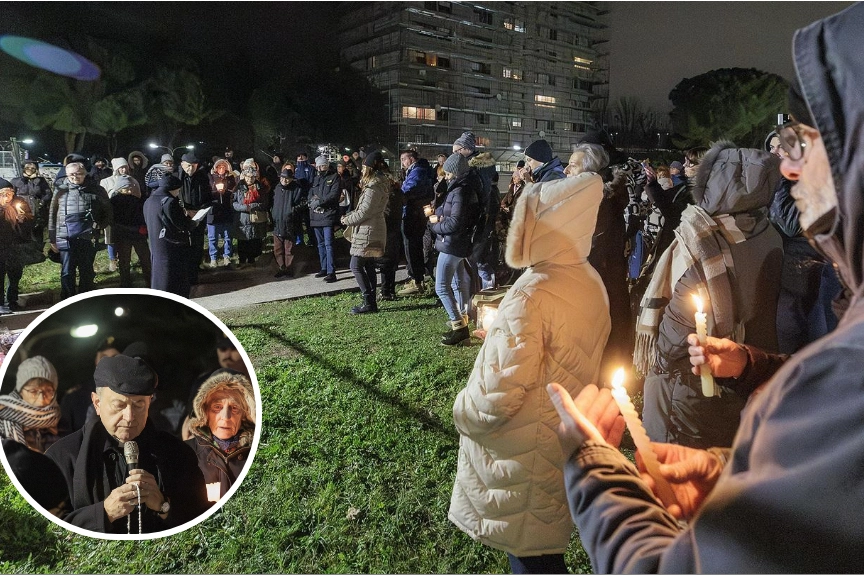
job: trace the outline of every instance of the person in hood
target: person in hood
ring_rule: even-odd
[[[8,314],[21,308],[18,304],[19,288],[25,264],[30,262],[25,262],[27,253],[33,253],[42,256],[41,250],[35,251],[31,242],[33,217],[28,204],[22,199],[16,198],[13,185],[8,181],[0,177],[0,315]],[[4,284],[8,276],[8,287],[5,293],[6,301],[4,305]]]
[[[171,154],[166,153],[162,155],[159,163],[153,165],[147,170],[142,183],[146,189],[145,200],[153,190],[159,187],[159,181],[169,174],[177,175],[174,158]]]
[[[141,151],[134,151],[129,154],[127,159],[130,169],[130,175],[138,181],[141,186],[144,186],[147,169],[149,163],[147,158]]]
[[[669,247],[659,258],[642,300],[637,326],[634,363],[641,374],[646,374],[643,417],[646,430],[651,440],[701,448],[730,445],[738,428],[739,414],[747,399],[747,391],[721,386],[720,390],[708,396],[703,394],[700,378],[691,374],[686,336],[696,330],[694,295],[702,299],[712,336],[726,337],[771,351],[777,350],[775,313],[779,289],[778,280],[782,265],[782,241],[768,219],[767,209],[780,178],[778,158],[762,150],[740,149],[727,142],[717,142],[706,154],[693,181],[692,194],[695,204],[686,208]]]
[[[49,223],[48,232],[52,250],[61,254],[61,299],[94,289],[95,273],[93,267],[96,251],[93,241],[98,231],[110,225],[112,219],[111,204],[106,192],[102,187],[88,179],[84,164],[77,162],[66,164],[66,175],[59,183],[55,180],[55,192],[49,212]],[[80,278],[80,283],[76,284],[76,273]]]
[[[219,263],[218,241],[222,237],[223,245],[223,258],[221,262],[221,266],[229,266],[233,253],[233,225],[234,219],[233,194],[237,185],[237,181],[230,163],[227,159],[220,159],[215,162],[210,174],[210,183],[212,198],[211,211],[207,216],[207,229],[210,267],[215,268]]]
[[[225,495],[241,474],[244,467],[248,462],[256,425],[254,391],[247,377],[232,371],[220,370],[215,373],[202,384],[194,398],[192,416],[190,420],[191,438],[185,442],[196,452],[199,467],[203,473],[209,502],[216,502]]]
[[[58,375],[52,363],[44,356],[33,356],[21,362],[16,373],[16,389],[8,395],[0,396],[0,437],[18,442],[39,453],[44,453],[58,438],[58,425],[60,418],[60,407],[57,400]]]
[[[795,182],[792,191],[800,211],[800,226],[824,255],[836,263],[844,285],[853,296],[837,329],[793,355],[774,375],[744,410],[741,426],[731,449],[713,448],[708,451],[654,443],[652,447],[662,464],[660,471],[671,484],[679,504],[664,508],[654,498],[648,481],[614,448],[621,432],[607,392],[588,391],[574,403],[554,386],[550,393],[560,409],[562,438],[568,457],[565,474],[571,510],[596,573],[852,573],[860,570],[864,556],[860,543],[864,534],[859,512],[864,504],[864,472],[861,468],[864,401],[859,370],[864,360],[864,260],[861,248],[864,220],[864,124],[860,94],[864,79],[864,64],[857,48],[864,39],[864,5],[858,4],[797,31],[792,44],[796,75],[789,101],[793,122],[778,129],[786,156],[780,165],[784,176]],[[687,517],[686,528],[676,521]]]
[[[88,175],[93,181],[98,182],[111,176],[113,171],[108,165],[107,159],[99,156],[93,156],[91,159],[92,168],[90,170]]]
[[[267,234],[270,199],[270,189],[266,180],[261,179],[257,163],[250,159],[243,162],[242,177],[234,191],[233,202],[235,225],[237,232],[237,248],[240,267],[247,263],[252,265],[262,253],[264,240]]]
[[[150,287],[151,277],[151,258],[143,209],[144,200],[138,180],[131,176],[127,160],[120,158],[116,158],[111,160],[115,172],[112,177],[102,181],[102,185],[108,193],[114,218],[111,226],[106,229],[106,242],[109,246],[109,258],[113,247],[117,260],[116,265],[119,270],[120,286],[124,288],[132,287],[131,258],[133,248],[140,264],[146,287]]]
[[[304,202],[295,209],[295,216],[296,220],[295,227],[296,240],[295,245],[300,246],[304,245],[304,225],[306,230],[306,237],[308,237],[308,246],[315,248],[318,246],[316,236],[310,224],[310,210],[305,201],[312,186],[315,176],[316,168],[310,165],[307,153],[302,151],[297,154],[295,167],[293,168],[295,173],[295,178],[303,191]]]
[[[132,188],[137,189],[137,194],[140,199],[141,194],[139,182],[133,179],[135,185],[130,185],[130,172],[127,160],[123,158],[115,158],[111,160],[112,170],[111,175],[98,181],[103,188],[107,191],[110,199],[118,189],[117,184],[119,178],[123,178],[123,186],[128,189]],[[113,239],[112,226],[104,228],[104,237],[109,260],[109,271],[113,272],[117,270],[118,261]]]
[[[45,178],[40,175],[38,163],[27,159],[22,166],[22,176],[12,179],[11,183],[15,189],[15,195],[28,203],[30,210],[34,217],[32,232],[32,237],[34,245],[39,251],[43,251],[45,241],[44,232],[48,222],[48,214],[53,193],[49,184]]]
[[[527,186],[515,205],[507,239],[506,259],[512,268],[527,268],[502,299],[465,388],[458,394],[453,408],[454,422],[461,436],[457,472],[449,513],[450,520],[474,539],[507,553],[513,573],[567,573],[563,555],[569,544],[573,527],[568,511],[562,471],[565,461],[555,433],[559,420],[543,386],[556,381],[574,394],[598,379],[601,360],[610,330],[609,305],[601,278],[587,260],[603,192],[602,178],[596,174],[585,172],[572,177]]]

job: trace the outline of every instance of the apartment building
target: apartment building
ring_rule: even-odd
[[[599,100],[608,100],[608,47],[602,2],[459,2],[423,1],[405,2],[343,3],[337,35],[341,62],[364,74],[376,88],[386,92],[393,147],[397,150],[412,147],[428,158],[448,148],[464,130],[472,130],[485,150],[492,152],[502,170],[509,170],[523,155],[522,150],[535,140],[545,137],[559,155],[565,156],[577,139],[592,126]]]

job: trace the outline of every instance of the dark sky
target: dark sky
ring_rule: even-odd
[[[816,20],[846,9],[852,2],[609,2],[610,68],[610,103],[622,96],[637,96],[645,104],[660,112],[672,110],[667,96],[679,81],[714,69],[732,67],[755,68],[790,78],[794,75],[791,51],[793,32]]]

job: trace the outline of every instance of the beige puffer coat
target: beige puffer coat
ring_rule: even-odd
[[[503,299],[496,318],[479,353],[467,386],[458,395],[454,405],[454,422],[461,435],[457,474],[448,518],[469,535],[487,545],[520,556],[564,553],[573,529],[562,477],[563,457],[555,430],[560,420],[544,386],[553,381],[563,385],[574,396],[587,384],[598,381],[600,361],[611,329],[607,295],[599,275],[587,261],[604,186],[599,175],[586,172],[580,176],[527,186],[517,202],[507,239],[507,263],[514,268],[529,267]]]
[[[385,218],[385,213],[389,199],[390,183],[385,174],[378,172],[365,185],[358,201],[357,208],[343,217],[343,224],[355,226],[351,242],[350,255],[360,257],[383,257],[386,244],[387,234]]]

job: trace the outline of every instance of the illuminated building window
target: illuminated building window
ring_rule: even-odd
[[[525,25],[524,21],[516,18],[509,17],[504,19],[504,25],[505,29],[510,30],[521,33],[525,33]]]
[[[538,103],[543,103],[552,104],[556,103],[556,98],[551,96],[535,95],[534,100]]]
[[[522,80],[522,70],[508,68],[504,67],[502,75],[504,79],[505,78],[515,80]]]
[[[511,121],[511,126],[517,128],[521,128],[522,126],[522,119],[520,118],[512,118]]]
[[[436,112],[434,108],[424,108],[420,107],[402,106],[402,117],[410,119],[430,120],[434,121],[436,118]]]
[[[591,70],[592,61],[591,60],[578,57],[574,57],[574,67],[583,70]]]

